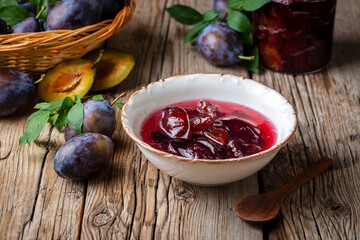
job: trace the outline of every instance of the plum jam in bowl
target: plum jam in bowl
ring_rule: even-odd
[[[247,177],[258,171],[271,161],[277,153],[293,136],[297,126],[297,118],[293,106],[280,94],[274,90],[256,81],[232,75],[214,74],[193,74],[176,76],[154,82],[134,93],[125,104],[122,111],[121,121],[125,131],[136,143],[147,159],[159,169],[171,176],[192,184],[204,186],[224,185]]]

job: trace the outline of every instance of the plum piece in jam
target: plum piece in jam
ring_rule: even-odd
[[[177,107],[167,107],[169,108],[165,108],[162,112],[161,125],[162,130],[169,136],[173,138],[184,138],[184,139],[188,138],[189,134],[190,126],[189,117],[187,113],[183,108]]]
[[[270,148],[276,142],[276,131],[274,125],[263,115],[249,108],[238,104],[218,101],[214,100],[198,100],[193,100],[174,103],[157,110],[148,116],[142,124],[140,133],[143,141],[155,148],[162,151],[187,158],[196,159],[218,159],[237,158],[251,155]]]

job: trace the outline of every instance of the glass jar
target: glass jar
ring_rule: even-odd
[[[330,60],[336,0],[272,0],[272,1],[253,13],[254,40],[259,48],[260,66],[276,71],[291,73],[307,73],[320,70],[326,66]]]

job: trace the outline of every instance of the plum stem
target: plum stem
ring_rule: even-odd
[[[41,74],[41,77],[39,79],[34,82],[34,84],[37,84],[44,80],[45,76],[45,74]]]
[[[122,97],[126,95],[126,92],[122,92],[121,94],[112,101],[110,105],[113,106],[115,103],[117,101]]]
[[[241,55],[237,57],[242,60],[247,60],[251,61],[255,60],[255,57],[253,56],[243,56]]]
[[[94,62],[93,64],[95,65],[96,64],[100,61],[103,56],[104,52],[104,51],[103,47],[101,50],[100,48],[100,52],[98,57]]]
[[[38,19],[43,12],[46,8],[45,4],[44,6],[43,4],[42,6],[35,18]]]

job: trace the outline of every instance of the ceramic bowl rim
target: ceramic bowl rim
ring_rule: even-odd
[[[149,151],[155,154],[168,158],[176,160],[183,162],[202,163],[209,164],[221,164],[239,162],[247,161],[268,155],[278,150],[284,146],[294,135],[298,125],[298,121],[297,114],[293,106],[282,94],[258,81],[251,79],[234,75],[235,74],[209,73],[196,73],[190,74],[176,75],[158,80],[159,81],[152,82],[136,91],[131,95],[124,105],[121,112],[121,122],[124,129],[128,136],[139,145]],[[156,149],[138,138],[126,124],[125,121],[126,116],[125,112],[128,105],[130,101],[144,89],[146,89],[150,86],[161,83],[173,78],[189,76],[194,75],[200,75],[204,75],[209,74],[222,76],[227,75],[232,76],[238,78],[242,80],[249,80],[261,85],[270,90],[273,91],[286,101],[286,103],[292,108],[292,113],[295,117],[294,123],[290,132],[286,138],[279,143],[265,150],[255,154],[238,158],[220,159],[216,160],[210,159],[192,159],[179,156]]]

